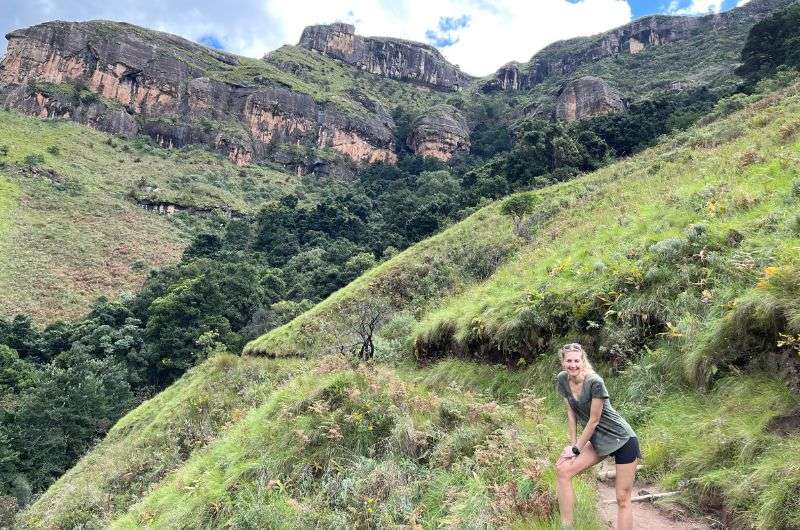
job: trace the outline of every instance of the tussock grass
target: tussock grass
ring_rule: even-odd
[[[640,434],[644,441],[643,450],[650,475],[662,477],[665,487],[674,488],[682,481],[687,481],[689,489],[704,506],[724,511],[739,524],[755,528],[797,528],[800,520],[800,469],[797,459],[788,457],[800,448],[800,433],[784,436],[770,433],[767,427],[772,418],[791,412],[800,402],[797,395],[790,394],[785,386],[771,378],[740,375],[721,380],[710,396],[683,392],[669,394],[658,401],[651,419]]]
[[[414,525],[477,528],[514,526],[550,528],[554,504],[553,477],[546,463],[559,444],[550,425],[538,423],[515,403],[498,403],[487,394],[477,393],[440,380],[436,374],[409,367],[398,373],[381,367],[352,369],[339,362],[333,370],[323,367],[291,380],[228,432],[222,440],[195,454],[180,471],[163,482],[116,522],[110,528],[169,527],[174,528],[221,527],[298,528],[319,527],[385,527]],[[594,497],[584,483],[579,512],[587,528],[599,527],[592,508]],[[482,368],[459,362],[437,370],[464,369],[474,382],[491,386]]]

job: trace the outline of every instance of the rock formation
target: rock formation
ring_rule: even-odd
[[[469,151],[469,130],[465,118],[457,109],[449,105],[437,105],[428,110],[413,123],[411,134],[407,143],[414,153],[421,156],[431,156],[447,162],[457,151]]]
[[[420,83],[437,89],[448,90],[458,90],[472,79],[446,60],[437,49],[425,44],[390,38],[365,37],[355,34],[354,26],[341,23],[336,24],[309,26],[302,33],[299,46],[320,52],[371,73],[406,81]]]
[[[569,122],[585,118],[624,110],[625,106],[618,92],[609,87],[601,77],[584,76],[568,83],[562,88],[557,99],[555,113],[556,119]]]
[[[526,90],[554,76],[568,76],[583,66],[604,58],[625,54],[637,54],[650,47],[660,46],[689,38],[699,33],[745,22],[744,26],[748,28],[779,6],[790,3],[790,0],[752,0],[748,4],[723,13],[703,16],[667,16],[663,15],[647,16],[620,27],[593,37],[584,37],[562,41],[549,45],[533,56],[527,64],[521,66],[514,63],[501,67],[481,88],[485,91],[502,90]]]
[[[164,146],[181,146],[190,143],[204,143],[228,156],[234,162],[243,164],[268,158],[277,143],[290,142],[330,149],[356,162],[395,161],[394,125],[388,112],[373,100],[356,116],[348,109],[329,101],[319,102],[309,95],[293,91],[270,79],[264,79],[259,85],[243,86],[230,73],[246,59],[207,48],[178,37],[121,23],[93,21],[83,23],[49,22],[7,34],[8,50],[0,66],[0,104],[31,114],[48,118],[66,118],[129,137],[141,133],[148,134]]]

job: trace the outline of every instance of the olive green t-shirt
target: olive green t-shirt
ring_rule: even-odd
[[[595,373],[589,374],[584,378],[580,395],[577,401],[573,396],[567,379],[568,375],[564,370],[556,376],[556,387],[557,393],[567,399],[579,422],[585,426],[590,416],[592,398],[600,398],[604,400],[601,418],[590,440],[594,448],[600,456],[606,456],[620,448],[632,437],[637,436],[627,421],[611,406],[608,392],[601,376]]]

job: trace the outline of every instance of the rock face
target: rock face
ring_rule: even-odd
[[[416,120],[412,126],[412,132],[407,143],[414,153],[421,156],[431,156],[447,162],[456,152],[469,150],[469,130],[465,118],[457,109],[449,105],[437,105],[430,109]]]
[[[604,58],[627,54],[636,54],[646,49],[688,39],[702,32],[713,31],[736,24],[741,24],[748,28],[775,9],[790,3],[790,0],[751,0],[748,4],[720,14],[713,14],[700,17],[690,16],[648,16],[597,36],[572,39],[555,43],[546,47],[539,52],[525,65],[511,64],[501,67],[492,78],[482,85],[482,90],[488,92],[496,90],[526,90],[554,76],[568,76],[583,66]]]
[[[555,117],[559,120],[569,122],[585,118],[624,110],[625,106],[618,92],[609,87],[602,78],[586,76],[567,83],[560,92],[556,104]]]
[[[316,148],[328,148],[355,162],[395,161],[394,124],[389,113],[374,100],[357,115],[329,101],[319,102],[307,94],[292,91],[277,82],[266,80],[258,86],[244,86],[225,77],[238,67],[242,58],[207,48],[175,36],[120,23],[94,21],[81,23],[51,22],[7,34],[8,50],[0,66],[0,104],[45,118],[67,118],[125,136],[146,133],[165,146],[181,146],[190,143],[203,143],[220,151],[237,164],[268,159],[278,144],[290,142]]]
[[[334,58],[372,73],[401,80],[418,83],[442,90],[458,90],[470,81],[471,77],[465,74],[445,59],[438,50],[425,44],[397,39],[388,38],[366,37],[355,34],[354,26],[341,23],[326,25],[308,26],[302,33],[299,46],[320,52]]]

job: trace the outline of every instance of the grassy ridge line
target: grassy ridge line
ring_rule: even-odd
[[[467,218],[437,234],[412,246],[391,259],[377,266],[292,321],[263,335],[247,344],[244,349],[244,354],[273,356],[319,354],[337,351],[340,344],[348,343],[350,325],[347,321],[353,302],[385,302],[391,310],[388,320],[400,313],[419,319],[445,302],[450,297],[485,281],[502,265],[512,261],[520,250],[537,245],[541,237],[552,237],[539,234],[553,218],[583,204],[604,191],[604,185],[618,176],[615,172],[606,172],[589,179],[578,179],[531,192],[540,207],[535,219],[527,225],[530,240],[516,235],[511,218],[501,213],[501,203],[497,202],[481,209]]]
[[[230,425],[239,421],[251,408],[260,404],[278,387],[295,374],[306,371],[306,365],[302,360],[290,359],[267,363],[263,359],[243,358],[223,355],[214,358],[189,372],[167,389],[138,407],[121,419],[99,444],[30,506],[19,520],[22,526],[32,528],[71,528],[77,525],[103,526],[138,500],[153,485],[164,479],[173,470],[179,468],[192,453],[212,442]]]
[[[509,257],[519,246],[519,239],[514,236],[508,218],[500,214],[498,204],[483,209],[450,228],[411,247],[384,263],[372,269],[289,323],[271,331],[246,345],[244,353],[250,355],[269,355],[273,356],[315,354],[328,352],[337,347],[340,336],[346,334],[341,317],[347,310],[346,305],[354,300],[373,300],[384,297],[395,310],[401,310],[420,315],[439,298],[464,288],[477,272],[470,267],[485,268],[484,274]]]
[[[190,234],[204,221],[182,214],[170,218],[144,210],[131,200],[131,195],[154,202],[170,202],[198,208],[255,212],[259,203],[292,190],[298,181],[294,176],[258,166],[239,168],[226,160],[199,149],[166,150],[138,140],[126,141],[71,122],[45,121],[7,111],[0,111],[0,144],[9,147],[3,176],[17,189],[18,206],[4,231],[6,239],[0,258],[0,315],[29,314],[42,324],[58,318],[74,318],[83,314],[91,301],[101,295],[112,296],[140,286],[149,268],[177,262]],[[26,159],[31,155],[44,157],[31,168]]]

